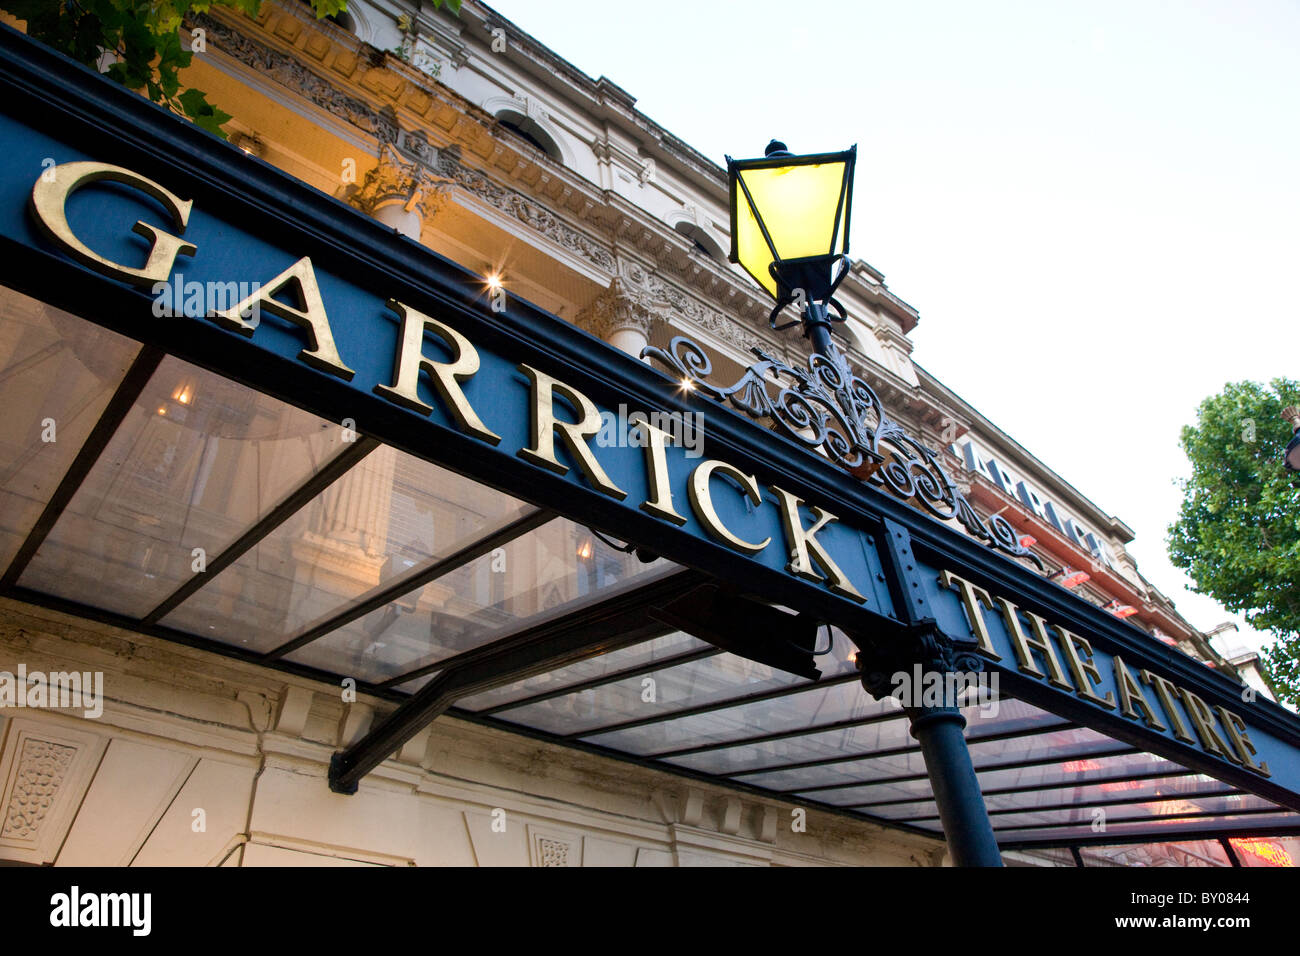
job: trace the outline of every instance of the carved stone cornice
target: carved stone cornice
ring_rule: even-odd
[[[393,205],[400,205],[404,211],[418,210],[423,219],[431,218],[445,202],[453,180],[432,175],[423,165],[413,162],[403,162],[393,145],[385,145],[381,151],[378,165],[366,173],[362,183],[350,186],[344,196],[344,201],[372,217],[382,208]]]

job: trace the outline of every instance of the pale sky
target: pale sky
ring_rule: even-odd
[[[1167,559],[1165,536],[1182,498],[1173,481],[1190,470],[1177,438],[1201,401],[1229,381],[1299,376],[1300,148],[1300,4],[1278,0],[1022,2],[696,0],[690,4],[611,3],[607,0],[495,0],[494,8],[595,78],[603,74],[638,98],[637,108],[711,158],[758,156],[773,136],[800,153],[859,147],[850,253],[883,271],[891,290],[920,310],[913,358],[1137,535],[1130,549],[1144,575],[1200,630],[1234,619],[1252,647],[1270,639],[1204,596]],[[1258,422],[1258,429],[1289,430],[1280,422]]]

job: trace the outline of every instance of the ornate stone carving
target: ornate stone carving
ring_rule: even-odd
[[[382,147],[378,165],[366,173],[362,183],[350,186],[344,195],[345,201],[371,216],[386,206],[400,205],[404,211],[418,210],[422,218],[430,218],[443,204],[454,181],[429,174],[428,168],[421,164],[404,162],[393,145],[387,144]]]
[[[624,262],[620,272],[628,289],[641,295],[644,301],[662,304],[661,312],[670,310],[720,340],[747,352],[757,348],[768,347],[766,342],[745,328],[735,319],[705,305],[678,288],[647,272],[636,263]]]
[[[500,211],[523,223],[542,235],[607,272],[615,272],[615,260],[613,254],[601,244],[568,225],[544,207],[519,193],[496,184],[481,172],[468,168],[443,151],[439,156],[436,172],[453,180],[468,192]]]
[[[541,858],[540,865],[544,867],[569,867],[568,857],[569,851],[569,844],[551,839],[541,838],[538,843]]]
[[[56,793],[63,783],[77,751],[75,747],[29,737],[23,744],[10,801],[6,811],[0,837],[24,840],[34,839],[41,824],[52,806]]]
[[[615,277],[608,288],[597,296],[576,318],[577,324],[606,341],[610,341],[616,332],[627,330],[635,331],[647,340],[658,311],[641,297],[630,292],[621,278]]]
[[[293,90],[323,109],[370,133],[379,133],[381,124],[378,112],[362,100],[347,94],[297,60],[247,37],[206,14],[195,14],[187,22],[207,31],[207,42],[260,74]]]

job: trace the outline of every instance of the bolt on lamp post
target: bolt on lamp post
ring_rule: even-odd
[[[773,139],[761,159],[737,160],[727,156],[732,240],[730,260],[739,264],[777,300],[770,317],[773,329],[783,329],[799,323],[776,324],[777,316],[787,305],[796,304],[802,312],[800,322],[815,351],[829,357],[836,353],[830,334],[832,322],[846,319],[844,309],[832,296],[849,269],[848,251],[852,185],[857,146],[841,152],[795,156],[782,143]]]
[[[1294,472],[1300,472],[1300,409],[1295,406],[1289,406],[1282,411],[1281,417],[1293,426],[1293,435],[1284,452],[1283,463],[1287,470]]]

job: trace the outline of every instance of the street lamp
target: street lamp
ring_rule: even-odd
[[[831,322],[846,319],[843,307],[831,297],[849,270],[848,252],[852,183],[857,146],[842,152],[794,156],[783,143],[772,140],[761,159],[736,160],[728,156],[732,248],[729,256],[777,300],[769,321],[775,330],[799,323],[776,324],[776,316],[792,302],[802,310],[801,321],[815,351],[830,356],[833,351],[830,335]],[[831,307],[839,314],[832,319]]]
[[[1284,452],[1283,461],[1287,470],[1294,472],[1300,472],[1300,409],[1295,406],[1289,406],[1282,411],[1282,417],[1293,426],[1293,435]]]

